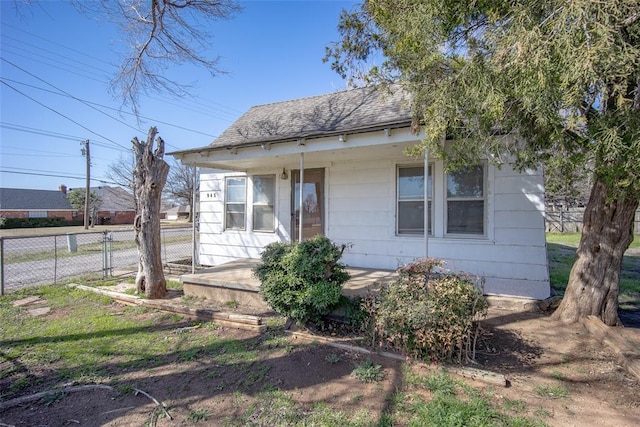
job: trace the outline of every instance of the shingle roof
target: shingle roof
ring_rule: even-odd
[[[209,145],[216,148],[236,146],[246,144],[317,137],[345,132],[353,132],[397,124],[408,124],[411,119],[407,95],[397,87],[393,87],[391,91],[385,91],[370,87],[343,91],[312,97],[256,106],[251,108]]]
[[[101,186],[90,188],[97,196],[101,198],[102,202],[100,210],[107,211],[131,211],[135,210],[134,198],[131,193],[120,187]]]
[[[0,210],[72,210],[74,209],[69,202],[66,196],[62,191],[56,190],[37,190],[27,189],[5,188],[0,188]]]
[[[101,211],[135,211],[135,206],[133,196],[131,193],[120,187],[99,186],[97,187],[91,187],[91,191],[100,198],[101,202],[99,209]],[[73,189],[69,188],[69,192],[75,190],[80,190],[84,192],[85,187]]]

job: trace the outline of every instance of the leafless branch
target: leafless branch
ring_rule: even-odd
[[[141,94],[153,92],[165,92],[175,96],[183,96],[189,92],[190,85],[167,76],[166,72],[171,66],[192,64],[205,68],[213,77],[224,72],[218,66],[219,58],[207,51],[212,44],[212,35],[207,31],[213,28],[213,22],[228,19],[241,8],[234,0],[125,0],[94,2],[86,2],[82,0],[74,0],[74,4],[79,11],[98,19],[103,19],[117,24],[120,28],[123,39],[128,46],[128,52],[121,57],[119,70],[111,83],[111,91],[138,116],[139,110],[139,98]]]
[[[164,405],[152,396],[146,392],[142,390],[135,388],[133,389],[136,395],[141,394],[145,396],[151,400],[156,404],[158,408],[162,409],[164,413],[169,419],[173,420],[172,416],[169,414]]]

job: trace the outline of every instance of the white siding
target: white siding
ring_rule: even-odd
[[[289,218],[290,208],[287,204],[290,193],[288,180],[280,180],[278,171],[261,171],[261,174],[276,174],[277,180],[276,198],[277,202],[276,232],[250,232],[250,199],[247,200],[246,220],[246,230],[224,230],[224,194],[225,176],[246,174],[209,169],[201,169],[201,175],[200,198],[201,202],[199,259],[201,264],[212,266],[242,258],[259,258],[262,250],[267,244],[275,241],[288,240],[288,225],[279,223],[279,218]]]
[[[445,237],[445,214],[444,195],[445,182],[442,163],[432,162],[434,167],[433,234],[428,240],[428,256],[445,259],[448,269],[484,277],[486,294],[509,295],[539,299],[548,297],[550,293],[543,216],[544,202],[541,172],[530,171],[520,174],[507,165],[499,169],[488,164],[486,192],[486,235],[461,238]],[[345,162],[336,161],[326,165],[325,183],[326,195],[325,230],[327,236],[335,242],[350,244],[344,255],[344,262],[350,266],[389,269],[394,269],[400,264],[425,256],[425,239],[419,236],[396,236],[395,229],[396,165],[421,164],[404,157],[400,146],[396,158],[389,158],[388,151],[377,160]],[[290,241],[290,179],[284,180],[278,178],[276,212],[281,221],[275,233],[252,233],[248,231],[223,231],[224,173],[204,169],[201,174],[202,189],[201,238],[200,256],[203,264],[213,265],[239,258],[257,258],[265,245],[273,241]],[[314,167],[312,154],[307,154],[307,167]],[[268,172],[281,174],[281,170]]]

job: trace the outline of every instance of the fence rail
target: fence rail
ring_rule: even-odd
[[[547,210],[545,214],[545,227],[547,232],[556,233],[578,233],[582,231],[583,218],[584,214],[584,208],[574,208],[567,210],[561,210],[555,211],[551,210]],[[640,234],[640,210],[635,212],[634,225],[634,234]]]
[[[113,231],[90,232],[20,237],[0,237],[0,295],[4,295],[5,289],[15,289],[26,286],[54,283],[74,277],[101,274],[102,278],[136,272],[138,267],[138,254],[133,230],[115,230]],[[194,249],[192,228],[171,228],[161,230],[162,254],[162,261],[164,265],[178,264],[191,265]]]

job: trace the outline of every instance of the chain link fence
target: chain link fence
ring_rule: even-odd
[[[23,237],[0,237],[0,294],[4,295],[5,290],[17,289],[26,286],[55,283],[72,278],[88,275],[100,275],[104,278],[130,274],[138,271],[138,254],[133,230],[115,230],[113,231],[89,232]],[[161,243],[162,261],[168,273],[178,273],[191,270],[194,247],[192,228],[170,228],[161,230]]]

